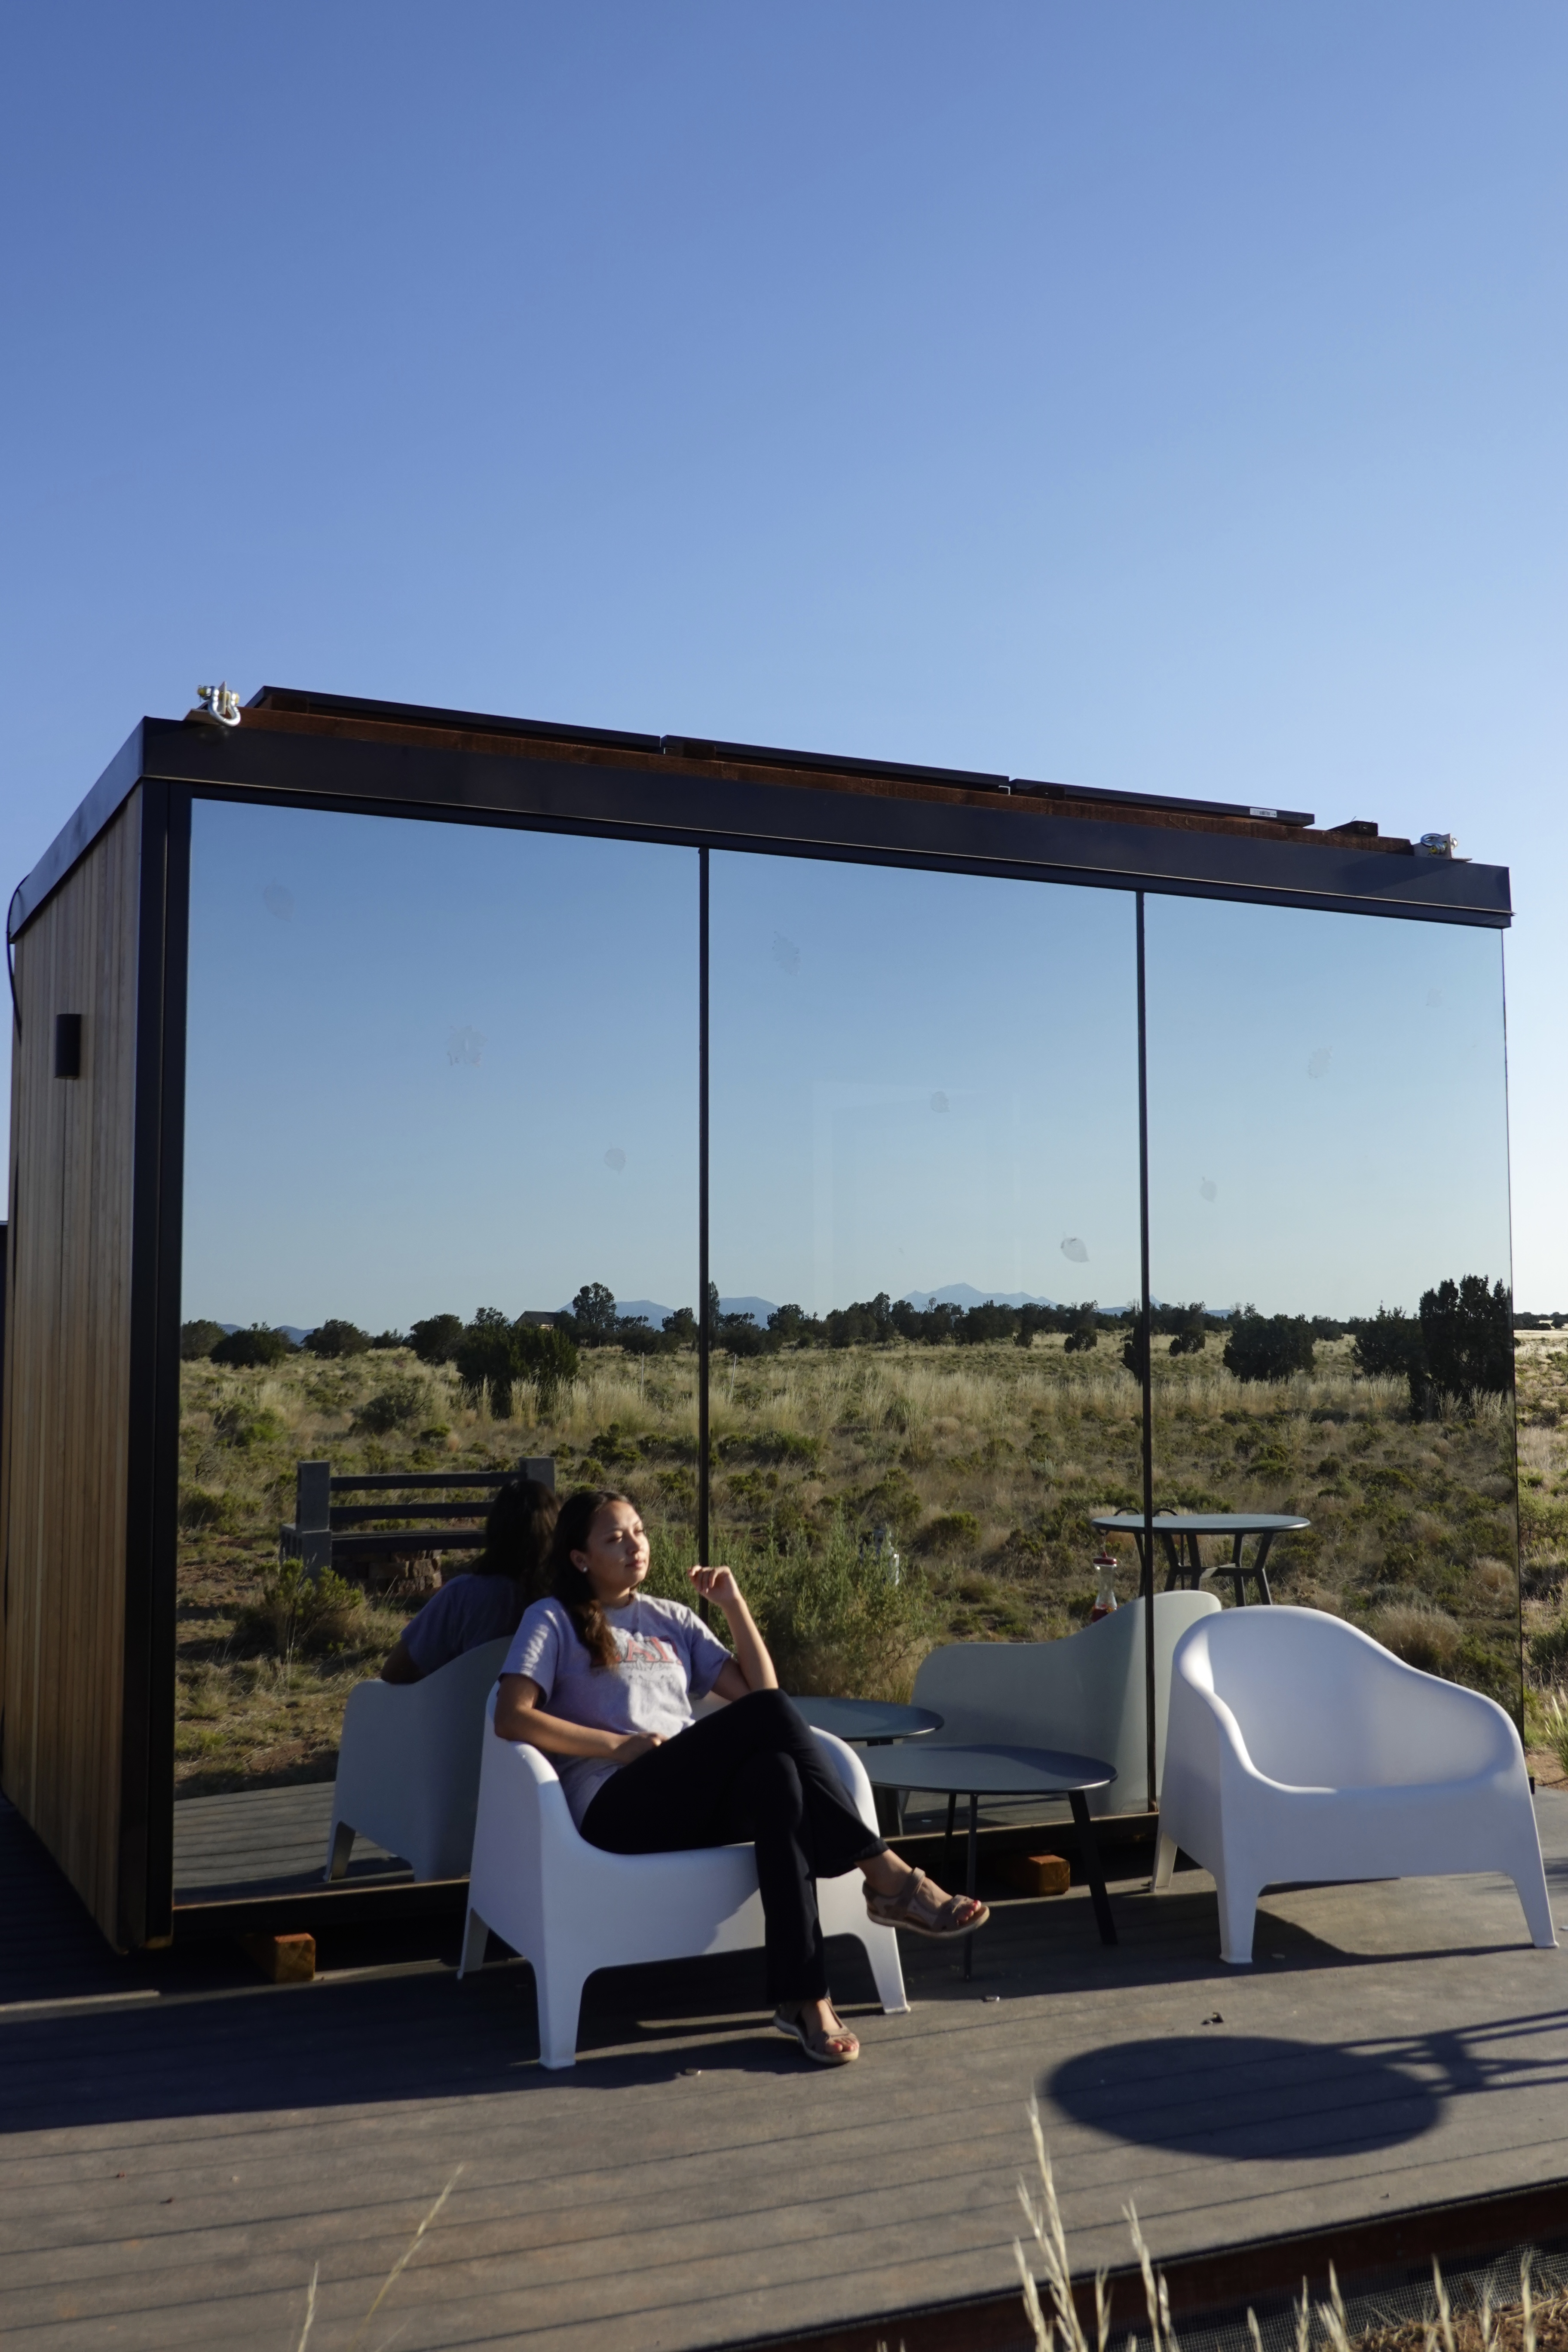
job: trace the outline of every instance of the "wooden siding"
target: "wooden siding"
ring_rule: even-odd
[[[5,1542],[0,1786],[44,1841],[110,1939],[121,1937],[120,1843],[132,1317],[132,1223],[142,793],[139,789],[14,945],[22,1035],[15,1041],[11,1138],[10,1305],[6,1339],[0,1522]],[[60,1012],[82,1014],[81,1076],[54,1076],[55,1019]]]

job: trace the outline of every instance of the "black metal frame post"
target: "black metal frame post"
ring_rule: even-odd
[[[697,1538],[700,1562],[707,1563],[710,1556],[710,1335],[709,1326],[710,1264],[709,1234],[710,1078],[710,872],[708,846],[699,847],[699,1223],[698,1253],[699,1282],[697,1375],[698,1387]],[[706,1621],[709,1608],[703,1601],[700,1612]]]
[[[1157,1750],[1152,1461],[1152,1325],[1144,894],[1139,890],[1135,899],[1137,1019],[1142,1349],[1141,1353],[1143,1541],[1142,1545],[1144,1621],[1147,1802],[1150,1812],[1157,1811]]]
[[[172,1934],[176,1509],[180,1406],[179,1358],[191,793],[152,779],[142,785],[132,1197],[131,1339],[118,1903],[120,1939],[130,1947],[165,1943]]]

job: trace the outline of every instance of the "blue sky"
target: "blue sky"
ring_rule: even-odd
[[[1555,903],[1563,856],[1565,16],[1553,5],[1005,5],[577,6],[80,7],[67,3],[0,29],[0,193],[5,320],[0,653],[9,719],[0,835],[5,873],[25,873],[142,709],[178,713],[199,678],[284,682],[607,724],[749,738],[1372,816],[1512,866],[1520,923],[1508,944],[1516,1265],[1523,1302],[1568,1306],[1568,1238],[1557,1205],[1568,1136],[1560,1038],[1568,949]]]

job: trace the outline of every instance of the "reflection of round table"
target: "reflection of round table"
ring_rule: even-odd
[[[879,1748],[896,1740],[922,1739],[942,1727],[943,1718],[932,1710],[898,1703],[837,1697],[806,1696],[794,1702],[811,1727],[831,1734],[849,1743]],[[879,1788],[875,1791],[879,1828],[887,1835],[900,1835],[902,1824],[895,1794]]]
[[[1118,1940],[1084,1791],[1110,1785],[1118,1776],[1110,1765],[1081,1755],[1002,1745],[963,1747],[939,1744],[906,1750],[897,1747],[873,1749],[862,1759],[874,1788],[930,1790],[949,1794],[949,1836],[958,1795],[968,1795],[969,1808],[966,1894],[976,1894],[978,1847],[978,1806],[980,1795],[1068,1797],[1102,1942],[1110,1945]],[[971,1975],[973,1935],[964,1937],[964,1976]]]
[[[1264,1565],[1276,1535],[1306,1529],[1312,1524],[1306,1517],[1291,1515],[1217,1513],[1199,1514],[1160,1512],[1152,1516],[1152,1530],[1165,1551],[1168,1565],[1164,1590],[1198,1589],[1204,1577],[1226,1576],[1232,1580],[1237,1606],[1245,1605],[1245,1580],[1256,1578],[1263,1603],[1272,1601]],[[1142,1562],[1145,1524],[1142,1513],[1124,1512],[1093,1517],[1090,1524],[1100,1532],[1132,1536]],[[1233,1545],[1232,1560],[1205,1570],[1199,1540],[1205,1535],[1230,1538]],[[1258,1538],[1258,1548],[1252,1561],[1243,1561],[1243,1540],[1250,1536]]]
[[[942,1727],[943,1717],[929,1709],[889,1702],[837,1697],[805,1696],[794,1700],[798,1710],[814,1729],[825,1731],[852,1744],[884,1745],[898,1740],[924,1738]]]

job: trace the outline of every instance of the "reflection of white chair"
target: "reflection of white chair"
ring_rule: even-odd
[[[980,1643],[945,1647],[931,1653],[918,1669],[912,1699],[943,1716],[943,1726],[929,1744],[1010,1743],[1090,1756],[1113,1766],[1118,1779],[1110,1787],[1088,1793],[1091,1815],[1142,1809],[1146,1801],[1147,1757],[1143,1601],[1131,1600],[1108,1617],[1060,1641],[1037,1643]],[[1173,1653],[1179,1639],[1193,1624],[1220,1610],[1213,1593],[1171,1593],[1155,1596],[1156,1768],[1163,1759]]]
[[[564,1793],[551,1760],[534,1747],[486,1736],[460,1975],[481,1963],[490,1928],[532,1966],[536,1989],[542,2063],[548,2069],[574,2064],[582,1988],[590,1974],[604,1968],[758,1948],[764,1939],[752,1847],[748,1844],[636,1856],[609,1854],[585,1843],[572,1820]],[[824,1936],[854,1936],[866,1949],[883,2011],[901,2013],[907,2007],[895,1932],[868,1918],[861,1874],[818,1882],[818,1906]],[[863,1822],[876,1829],[871,1790],[862,1765],[844,1743],[820,1731],[816,1735]]]
[[[472,1848],[485,1730],[485,1704],[511,1645],[508,1637],[476,1647],[410,1685],[368,1681],[352,1690],[344,1713],[325,1874],[329,1883],[343,1876],[356,1833],[409,1862],[418,1880],[454,1879],[467,1875]]]
[[[1500,1872],[1513,1879],[1534,1944],[1550,1948],[1554,1936],[1523,1754],[1514,1725],[1495,1701],[1405,1665],[1359,1630],[1321,1612],[1279,1606],[1230,1612],[1193,1628],[1176,1650],[1155,1887],[1167,1888],[1178,1845],[1216,1878],[1224,1960],[1245,1965],[1251,1958],[1257,1898],[1266,1885]]]

